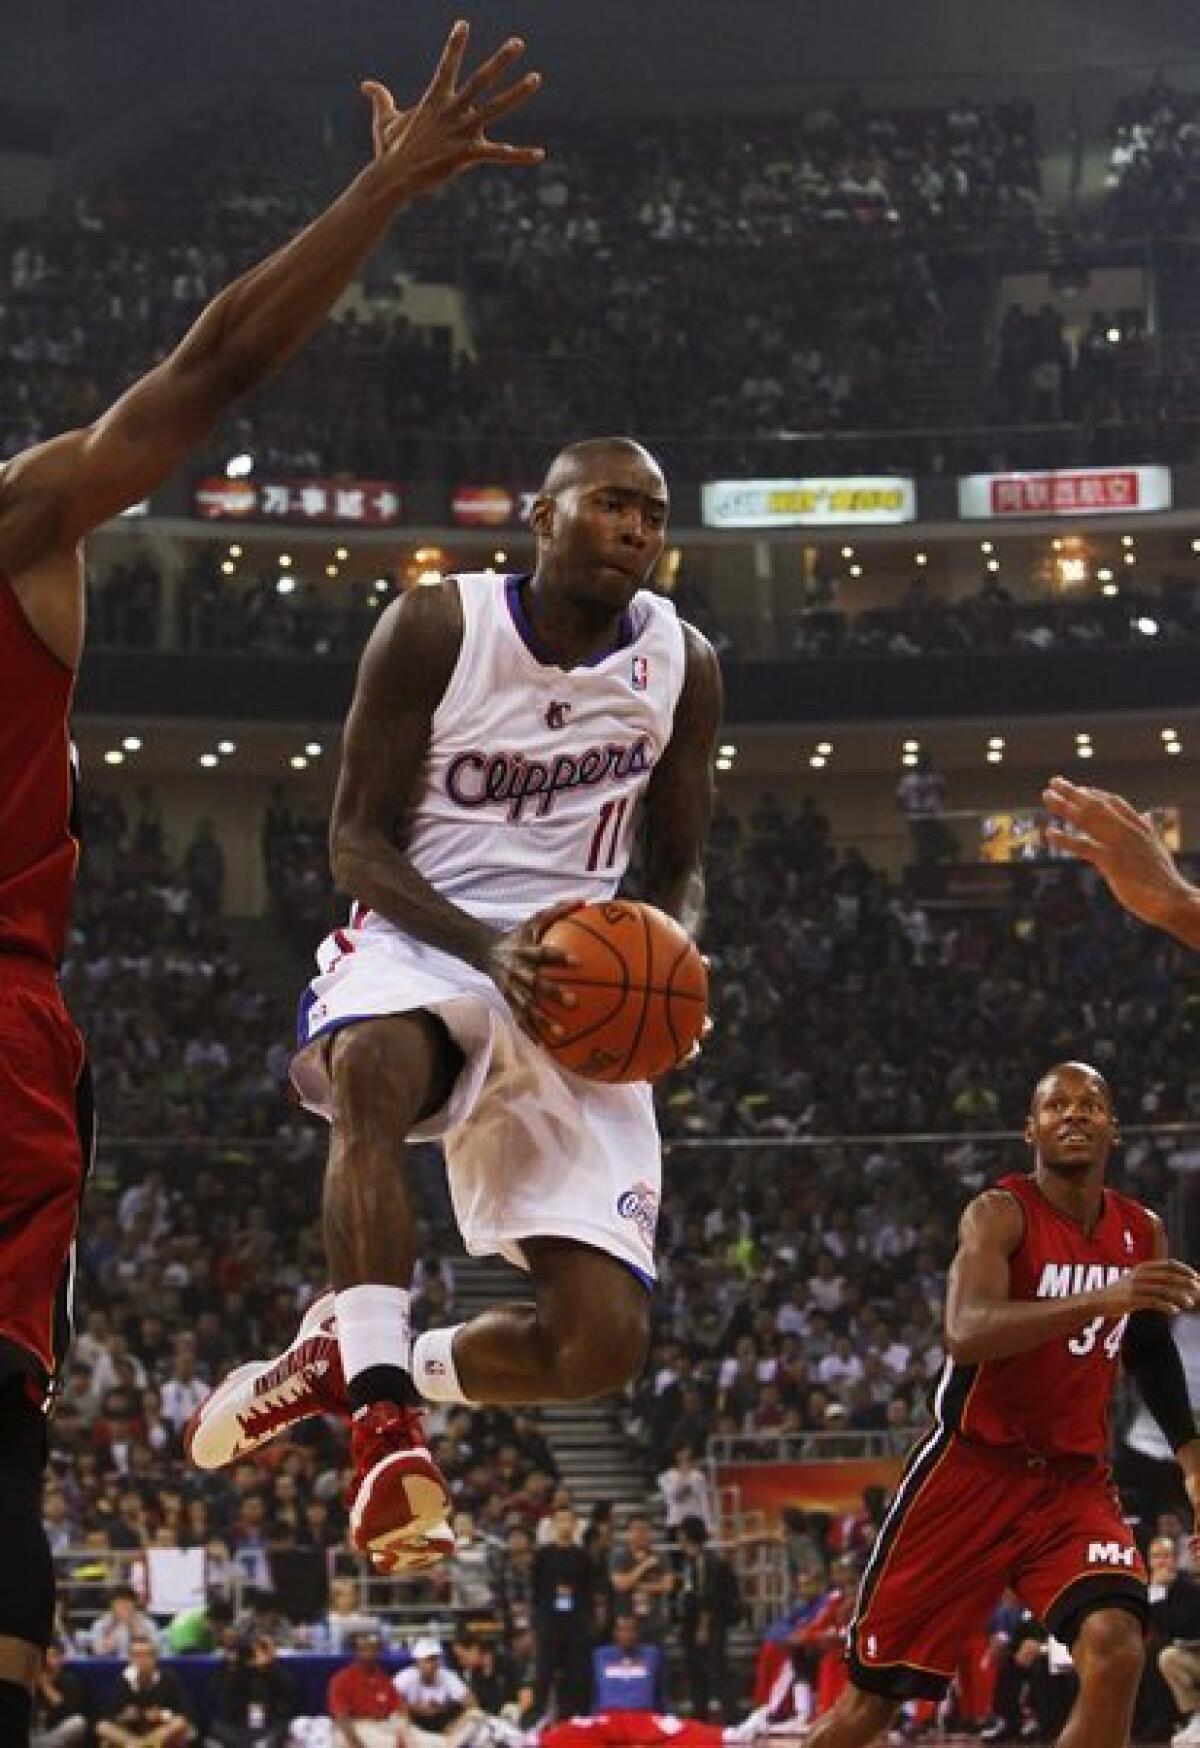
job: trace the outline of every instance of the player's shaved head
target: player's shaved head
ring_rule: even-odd
[[[554,496],[578,484],[591,482],[602,476],[606,467],[615,462],[636,465],[642,470],[651,472],[662,483],[665,495],[665,482],[661,467],[653,455],[634,439],[622,435],[581,440],[566,446],[551,461],[541,488],[541,495]]]
[[[1104,1076],[1092,1065],[1079,1060],[1066,1060],[1051,1067],[1039,1079],[1034,1088],[1031,1105],[1035,1111],[1047,1090],[1058,1080],[1065,1077],[1074,1079],[1083,1078],[1102,1093],[1110,1111],[1115,1107],[1112,1092]]]

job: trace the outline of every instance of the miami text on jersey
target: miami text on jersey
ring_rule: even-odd
[[[644,735],[630,745],[607,744],[576,753],[562,753],[544,761],[515,752],[464,752],[453,759],[446,770],[445,785],[448,796],[459,806],[472,809],[504,804],[510,821],[518,821],[531,803],[535,817],[544,818],[552,812],[559,796],[574,789],[619,783],[646,775],[654,765],[650,739]]]
[[[1116,1265],[1096,1263],[1059,1263],[1047,1262],[1043,1266],[1036,1293],[1037,1299],[1054,1298],[1065,1298],[1099,1290],[1111,1284],[1132,1271]]]

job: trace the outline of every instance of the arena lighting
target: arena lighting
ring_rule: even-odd
[[[991,541],[985,540],[980,542],[980,550],[984,555],[988,555],[992,554],[994,550],[994,546]]]
[[[219,762],[217,754],[212,752],[205,752],[199,756],[198,764],[207,769],[211,769],[216,768]]]
[[[335,551],[335,559],[339,562],[344,562],[348,559],[349,555],[348,549],[343,546],[339,546]]]
[[[724,772],[729,772],[732,768],[732,764],[731,760],[718,758],[715,762],[716,770]]]
[[[420,570],[416,578],[418,586],[433,586],[441,583],[443,579],[443,574],[441,570],[434,568],[428,568]]]
[[[105,763],[110,765],[117,766],[125,763],[125,755],[122,750],[114,748],[105,752],[104,757]]]
[[[823,758],[827,758],[833,754],[833,744],[827,741],[822,741],[816,745],[816,753]]]
[[[1164,742],[1178,739],[1178,734],[1176,730],[1172,728],[1164,728],[1161,732],[1161,737]]]
[[[236,752],[236,744],[233,740],[224,739],[217,743],[217,752],[224,756],[229,756]]]
[[[1129,534],[1122,536],[1121,542],[1123,546],[1127,548],[1132,547],[1135,543],[1135,537]]]
[[[986,756],[987,762],[994,764],[1000,764],[1003,760],[1003,751],[1000,749],[992,748],[987,751]]]
[[[236,570],[236,565],[229,559],[223,561],[220,568],[222,573],[227,576],[234,574]]]
[[[493,563],[500,565],[507,562],[507,552],[498,549],[493,555]]]
[[[902,751],[906,754],[914,754],[920,751],[920,742],[915,739],[906,739],[902,745]]]
[[[330,563],[326,568],[326,576],[332,579],[337,577],[339,573],[339,567],[335,563]]]
[[[918,552],[915,556],[915,564],[920,567],[925,567],[928,562],[928,555],[924,552]]]
[[[907,767],[915,767],[918,762],[918,755],[915,753],[906,753],[902,755],[902,764]]]
[[[1081,759],[1090,760],[1094,755],[1094,749],[1090,744],[1084,743],[1077,746],[1076,751],[1076,756]]]
[[[1060,552],[1063,547],[1063,543],[1062,539],[1056,537],[1052,542],[1052,549],[1056,552]]]
[[[856,550],[851,546],[847,545],[842,547],[840,556],[844,559],[852,559]]]
[[[1089,731],[1077,731],[1075,736],[1076,742],[1090,742],[1091,736]]]
[[[1001,736],[995,736],[988,739],[988,749],[994,751],[1002,751],[1005,746],[1005,739]]]
[[[1123,561],[1127,566],[1135,565],[1137,561],[1135,553],[1131,551],[1128,551],[1124,554]]]
[[[853,579],[861,578],[864,570],[860,564],[856,563],[850,566],[849,570],[849,574]]]
[[[1001,568],[999,559],[993,557],[988,560],[986,568],[989,573],[997,573]]]
[[[276,593],[286,596],[294,593],[296,588],[296,580],[292,577],[283,574],[276,580]]]
[[[1191,544],[1191,550],[1195,553],[1200,554],[1200,538],[1193,538]]]
[[[373,586],[374,592],[378,594],[385,593],[390,586],[387,578],[377,578]]]
[[[737,752],[736,744],[726,743],[719,746],[718,751],[718,755],[723,758],[732,758],[736,756]]]
[[[307,758],[303,755],[298,754],[292,756],[289,762],[292,768],[296,770],[303,770],[307,768],[308,764]]]
[[[1114,582],[1108,582],[1103,585],[1101,592],[1105,597],[1116,597],[1119,593],[1118,585]]]
[[[1100,567],[1097,572],[1097,578],[1101,583],[1113,581],[1114,573],[1110,567]]]
[[[304,753],[311,758],[316,758],[321,756],[323,752],[322,744],[316,741],[311,741],[305,744]]]
[[[1158,622],[1150,616],[1140,616],[1135,622],[1136,628],[1141,634],[1147,637],[1158,636],[1159,628]]]
[[[135,753],[141,750],[143,743],[140,737],[133,735],[129,735],[123,738],[122,747],[126,752]]]
[[[225,471],[228,478],[235,479],[247,477],[252,473],[254,464],[254,457],[249,452],[242,452],[232,457],[227,461]]]
[[[233,559],[240,559],[243,554],[243,548],[237,544],[231,544],[228,550],[229,557]]]
[[[278,563],[281,569],[289,569],[292,565],[293,561],[291,555],[284,553],[279,555]]]
[[[817,752],[810,756],[809,763],[812,768],[817,769],[821,769],[825,767],[827,762],[827,756]]]
[[[1177,741],[1166,744],[1164,749],[1167,754],[1173,756],[1181,754],[1182,750],[1181,744]]]

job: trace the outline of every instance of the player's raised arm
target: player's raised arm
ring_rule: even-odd
[[[684,682],[676,708],[670,741],[656,768],[646,793],[647,848],[644,898],[675,918],[694,937],[699,934],[704,904],[703,858],[713,807],[713,761],[723,713],[723,683],[715,652],[701,633],[685,623],[686,668]]]
[[[167,359],[136,384],[95,425],[65,434],[17,458],[0,476],[0,572],[12,577],[25,573],[58,552],[71,555],[81,536],[150,492],[172,473],[233,403],[271,376],[319,325],[403,206],[479,163],[532,164],[541,161],[542,151],[491,141],[486,129],[530,98],[540,82],[534,72],[505,85],[505,76],[524,50],[520,39],[511,39],[460,84],[468,28],[460,21],[451,32],[431,82],[413,108],[401,113],[387,88],[372,80],[362,86],[373,108],[374,159],[310,227],[218,295]]]
[[[1023,1214],[1015,1199],[1004,1191],[986,1191],[968,1205],[960,1222],[958,1248],[950,1270],[945,1315],[945,1347],[951,1358],[966,1365],[1009,1358],[1058,1338],[1075,1336],[1097,1317],[1118,1320],[1137,1311],[1149,1310],[1174,1315],[1200,1304],[1200,1281],[1190,1266],[1164,1258],[1144,1263],[1105,1287],[1071,1296],[1044,1300],[1015,1300],[1010,1297],[1010,1260],[1023,1236]]]
[[[1048,831],[1049,843],[1090,863],[1102,875],[1116,899],[1137,918],[1174,935],[1192,948],[1200,948],[1200,891],[1183,877],[1149,816],[1138,812],[1124,797],[1104,790],[1076,785],[1056,776],[1044,792],[1044,803],[1056,822]]]

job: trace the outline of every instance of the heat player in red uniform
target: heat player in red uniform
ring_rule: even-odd
[[[1081,1681],[1077,1700],[1058,1748],[1125,1748],[1142,1665],[1147,1576],[1107,1467],[1110,1400],[1122,1360],[1175,1450],[1194,1509],[1200,1506],[1200,1441],[1168,1318],[1200,1304],[1200,1277],[1187,1265],[1167,1259],[1164,1229],[1157,1216],[1104,1184],[1106,1163],[1119,1133],[1109,1088],[1096,1070],[1068,1062],[1051,1069],[1036,1086],[1025,1135],[1036,1156],[1032,1176],[1011,1175],[967,1205],[949,1278],[945,1323],[946,1363],[935,1392],[933,1427],[912,1452],[863,1577],[848,1637],[849,1690],[808,1739],[809,1748],[864,1748],[890,1723],[901,1700],[945,1694],[962,1644],[979,1633],[1008,1588],[1070,1649]]]
[[[92,1136],[91,1095],[83,1043],[64,1006],[57,983],[78,849],[68,719],[83,639],[84,594],[78,544],[87,533],[163,483],[237,399],[272,374],[320,323],[402,207],[478,163],[533,164],[543,153],[491,141],[486,128],[533,94],[537,74],[502,85],[524,45],[514,38],[460,84],[468,27],[456,24],[426,93],[403,114],[382,84],[364,85],[373,113],[374,159],[313,225],[214,299],[175,351],[94,424],[31,449],[0,468],[0,1744],[14,1748],[28,1741],[29,1689],[53,1619],[53,1571],[39,1512],[47,1417],[70,1333],[74,1239]]]

